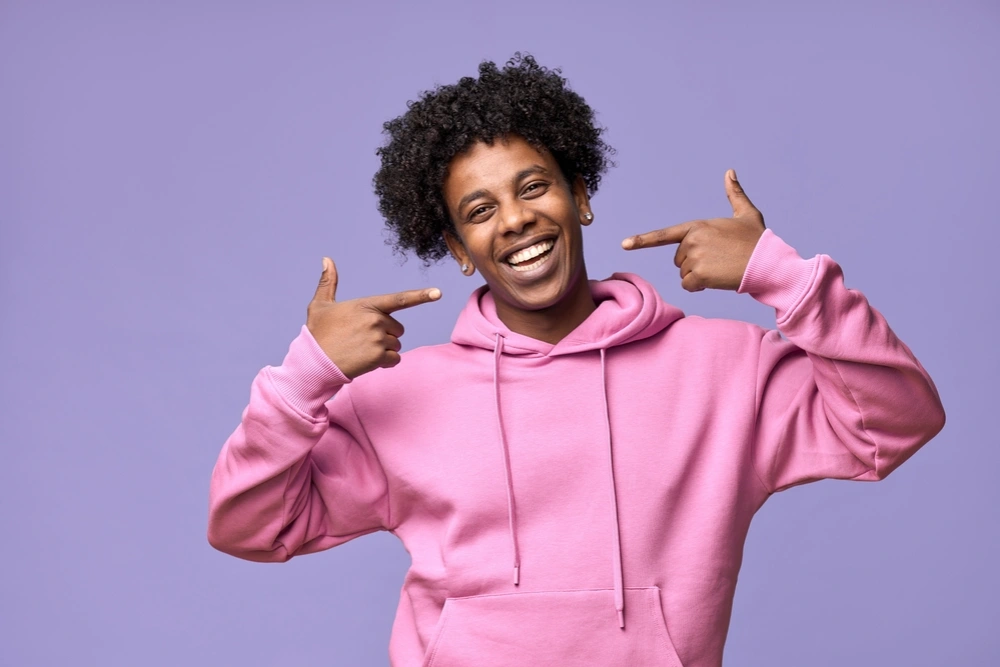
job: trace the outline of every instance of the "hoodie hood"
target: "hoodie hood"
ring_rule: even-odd
[[[475,291],[470,297],[458,319],[451,338],[453,343],[495,351],[497,344],[497,334],[503,338],[503,353],[509,355],[562,355],[609,348],[644,339],[657,334],[675,321],[685,316],[681,310],[664,302],[653,287],[639,276],[629,273],[616,273],[606,280],[590,280],[590,286],[597,308],[588,318],[562,340],[554,345],[512,332],[502,323],[497,315],[494,297],[485,285]]]

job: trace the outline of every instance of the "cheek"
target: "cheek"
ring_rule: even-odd
[[[466,233],[464,240],[464,246],[471,259],[479,263],[490,256],[490,248],[488,236],[478,231],[478,228],[476,232]]]
[[[572,201],[563,199],[557,202],[553,202],[552,206],[547,207],[546,214],[554,220],[563,221],[563,226],[571,226],[574,222],[578,220],[578,213],[576,208]]]

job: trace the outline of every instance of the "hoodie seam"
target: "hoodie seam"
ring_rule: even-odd
[[[836,360],[830,359],[831,363],[857,410],[861,423],[861,430],[870,442],[874,450],[873,457],[873,471],[878,477],[879,473],[878,456],[879,458],[879,444],[869,432],[865,423],[865,419],[863,411],[855,396],[853,391],[845,379]]]
[[[289,525],[287,520],[288,514],[287,510],[288,504],[288,491],[292,475],[292,469],[290,468],[284,472],[285,479],[284,481],[281,500],[282,504],[281,515],[277,533],[275,534],[274,545],[279,546],[284,549],[286,554],[290,552],[279,539],[284,528]],[[309,465],[311,456],[311,452],[307,453],[302,465]],[[311,471],[310,469],[310,487],[312,486]]]
[[[364,424],[360,413],[351,395],[347,393],[347,399],[350,404],[352,412],[355,416],[362,433],[364,436],[378,465],[386,484],[386,515],[385,528],[390,531],[394,531],[398,526],[393,526],[392,520],[391,487],[388,475],[382,463],[372,440]]]
[[[763,401],[763,395],[758,393],[755,386],[755,400],[753,416],[751,422],[749,435],[751,444],[750,459],[751,466],[755,478],[769,497],[774,491],[770,489],[762,477],[756,463],[757,439],[757,428],[760,417],[760,406]],[[758,349],[754,377],[755,385],[759,379],[760,371],[760,362],[763,345],[763,336],[758,338]]]

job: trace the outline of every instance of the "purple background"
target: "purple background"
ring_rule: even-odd
[[[599,113],[620,161],[593,202],[597,220],[585,235],[592,278],[627,269],[642,274],[686,312],[773,324],[773,313],[744,294],[682,291],[669,249],[625,253],[617,246],[624,236],[695,218],[728,215],[722,176],[732,166],[771,227],[804,255],[831,254],[929,370],[943,397],[949,421],[939,436],[883,484],[824,482],[778,494],[759,514],[750,533],[726,653],[726,665],[1000,665],[997,411],[997,194],[1000,181],[1000,10],[993,0],[946,3],[732,3],[435,2],[416,10],[411,4],[290,2],[69,3],[8,1],[0,5],[0,343],[2,348],[0,662],[4,665],[382,665],[407,555],[393,536],[379,534],[285,565],[253,565],[213,551],[205,539],[208,478],[219,449],[238,421],[256,371],[280,360],[302,322],[326,253],[339,264],[341,299],[435,284],[444,300],[404,313],[407,347],[446,340],[459,308],[475,285],[449,263],[425,271],[417,260],[401,264],[386,246],[371,187],[382,122],[401,113],[419,91],[475,73],[480,59],[504,60],[520,48],[563,72]]]

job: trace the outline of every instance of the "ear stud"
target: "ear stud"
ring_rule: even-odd
[[[584,214],[584,218],[589,222],[593,220],[594,218],[593,214],[589,212],[588,212]]]

